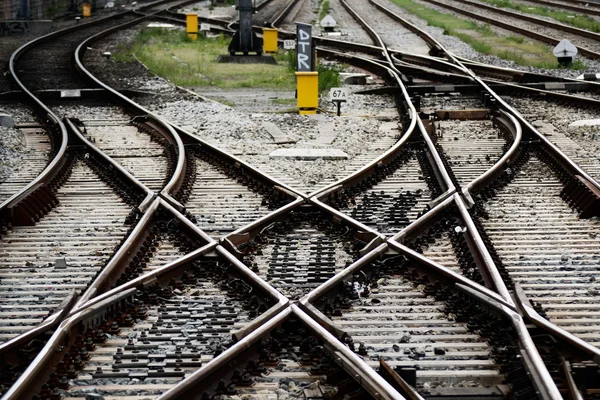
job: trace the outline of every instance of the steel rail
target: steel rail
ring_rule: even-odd
[[[527,368],[531,374],[537,389],[547,398],[561,398],[560,394],[549,374],[534,345],[521,319],[517,327],[521,339],[526,341],[524,344],[524,360]],[[588,180],[592,179],[561,151],[530,125],[524,118],[493,91],[489,87],[489,86],[478,77],[471,70],[467,68],[451,53],[444,49],[448,55],[457,65],[462,67],[465,72],[475,80],[503,106],[514,117],[522,124],[528,127],[549,149],[557,154],[561,158],[563,163],[567,163],[574,170],[582,173]],[[538,315],[539,319],[533,319],[533,312],[532,315],[532,320],[538,320],[538,326],[544,326],[549,331],[555,331],[557,335],[565,341],[588,351],[599,351],[592,346],[550,323],[544,320]],[[532,311],[531,307],[527,308],[522,299],[517,302],[523,313]],[[600,361],[596,355],[598,353],[593,353],[596,362]],[[457,203],[463,201],[460,197],[456,196]],[[489,255],[486,248],[484,254]],[[493,267],[493,271],[497,273],[497,269]],[[394,241],[388,241],[392,246]],[[598,185],[595,181],[591,180],[597,186]],[[460,208],[466,211],[465,207]]]
[[[89,71],[85,67],[82,62],[82,50],[86,48],[89,43],[109,34],[124,27],[122,24],[99,33],[90,37],[81,43],[77,48],[75,52],[75,60],[78,70],[98,85],[126,104],[132,107],[139,112],[146,114],[158,123],[165,126],[173,136],[174,139],[180,134],[185,138],[202,146],[227,159],[234,164],[244,168],[260,179],[268,181],[274,186],[282,187],[298,196],[305,197],[307,196],[272,177],[260,171],[254,167],[231,154],[205,141],[196,135],[188,132],[179,126],[165,119],[158,114],[154,113],[125,96],[104,83],[97,78]],[[182,171],[186,168],[182,165],[175,173],[172,179],[182,179],[183,176]],[[173,200],[161,193],[161,197],[165,197],[168,202]],[[180,173],[179,177],[176,173]],[[179,204],[174,204],[179,207]]]
[[[209,362],[169,390],[158,397],[158,400],[170,400],[193,397],[192,393],[197,393],[197,386],[210,381],[211,374],[215,373],[222,368],[226,368],[235,359],[242,356],[244,352],[250,349],[271,331],[281,324],[287,319],[293,316],[299,319],[325,343],[324,349],[331,352],[335,360],[344,370],[351,372],[351,376],[377,399],[401,400],[405,399],[395,389],[372,369],[365,364],[358,356],[334,337],[325,329],[313,320],[295,305],[291,304],[267,322],[254,330],[231,347]]]
[[[134,289],[139,286],[144,285],[144,283],[157,281],[157,276],[162,274],[171,272],[177,268],[182,267],[192,262],[197,258],[201,257],[209,253],[214,252],[218,244],[215,242],[211,242],[189,253],[182,257],[154,270],[139,276],[129,281],[118,287],[109,290],[90,299],[85,303],[79,305],[70,312],[68,318],[88,308],[93,307],[100,303],[125,290]]]
[[[571,371],[570,363],[562,356],[560,356],[561,364],[565,378],[567,384],[568,396],[570,400],[585,400],[581,393],[577,387],[576,383],[572,376]]]
[[[77,292],[73,290],[61,303],[53,314],[44,319],[42,323],[23,334],[19,335],[4,343],[0,344],[0,356],[4,362],[8,360],[10,352],[17,351],[20,347],[24,346],[32,340],[38,337],[44,333],[58,326],[61,322],[69,313],[74,306],[78,298]]]
[[[348,224],[352,225],[358,230],[369,233],[384,240],[385,236],[374,229],[369,227],[368,226],[340,211],[326,204],[317,198],[311,198],[310,201],[315,205],[328,213],[333,216],[334,220],[344,221]]]
[[[518,336],[518,340],[523,358],[523,363],[527,371],[530,375],[531,380],[541,399],[546,400],[559,400],[563,399],[562,395],[553,380],[529,334],[528,330],[523,320],[519,314],[513,310],[491,299],[487,299],[481,293],[461,284],[455,284],[458,289],[484,304],[486,307],[490,307],[502,314],[510,321]]]
[[[454,194],[455,203],[467,228],[467,236],[471,238],[472,250],[475,257],[479,256],[480,259],[478,263],[480,272],[487,286],[492,288],[502,296],[508,304],[514,305],[512,298],[485,244],[482,239],[480,234],[472,219],[462,198],[459,194]]]
[[[585,15],[593,15],[600,16],[600,10],[593,8],[599,5],[589,1],[581,1],[577,0],[572,2],[584,5],[586,7],[577,6],[563,3],[559,3],[551,1],[541,0],[528,0],[528,2],[542,5],[555,8],[560,8],[572,11],[580,12]]]
[[[273,19],[270,23],[271,27],[275,28],[279,26],[297,3],[297,0],[289,0],[287,4],[284,7]]]
[[[387,242],[390,248],[410,259],[416,262],[423,267],[435,274],[450,280],[455,284],[461,284],[469,287],[476,291],[481,293],[517,313],[517,307],[504,299],[500,294],[465,277],[430,259],[402,244],[392,239],[388,239]]]
[[[434,159],[434,170],[438,176],[437,177],[440,184],[447,192],[449,194],[456,190],[447,172],[444,167],[440,157],[427,133],[423,124],[417,113],[407,92],[403,84],[407,79],[402,73],[393,67],[393,62],[385,44],[381,38],[372,27],[371,27],[349,6],[345,0],[340,0],[341,3],[347,10],[367,31],[374,41],[379,44],[383,52],[384,59],[388,62],[390,73],[394,78],[402,90],[402,93],[408,109],[411,120],[416,120],[418,127],[430,150],[431,155]]]
[[[344,55],[326,50],[323,53],[340,57],[357,62],[364,66],[368,66],[373,70],[378,70],[381,75],[387,74],[397,83],[402,95],[404,101],[404,105],[407,109],[410,122],[400,140],[382,154],[366,165],[362,167],[350,175],[309,194],[309,198],[315,198],[320,199],[326,194],[331,194],[332,189],[341,190],[344,186],[348,186],[363,179],[373,173],[374,169],[382,166],[394,159],[407,141],[414,132],[417,126],[424,129],[416,111],[404,86],[401,82],[399,77],[392,69],[381,64],[374,60],[358,56]],[[438,181],[449,196],[455,189],[447,173],[443,167],[441,160],[430,139],[424,135],[427,146],[435,162],[431,165],[439,174]],[[423,134],[424,130],[420,132]]]
[[[298,317],[315,332],[320,336],[322,340],[347,359],[354,365],[360,374],[352,375],[355,379],[359,380],[359,384],[368,389],[375,399],[404,400],[404,397],[397,392],[391,385],[370,367],[357,355],[314,320],[295,304],[291,304],[291,308],[296,316]],[[339,359],[335,362],[340,363],[343,369],[345,365]]]
[[[50,182],[63,165],[68,143],[68,133],[66,127],[58,117],[36,96],[29,90],[25,86],[19,78],[15,68],[16,60],[26,51],[32,47],[40,43],[70,32],[99,24],[104,22],[109,19],[126,15],[133,12],[129,10],[120,13],[62,29],[55,31],[34,39],[24,44],[11,54],[9,61],[9,72],[13,80],[20,89],[34,104],[41,116],[57,128],[60,132],[58,139],[60,146],[53,158],[44,169],[37,177],[16,193],[6,200],[0,206],[0,211],[14,208],[22,201],[36,190]],[[141,6],[140,9],[144,9],[169,2],[172,0],[159,0]]]
[[[600,364],[600,349],[597,347],[592,345],[584,340],[569,332],[540,316],[530,304],[529,301],[520,285],[515,282],[514,291],[517,305],[523,316],[524,316],[535,325],[549,333],[553,336],[558,338],[569,345],[581,351],[592,358],[595,363]]]
[[[549,44],[556,45],[560,42],[560,40],[532,31],[522,28],[517,27],[508,23],[502,22],[490,17],[485,17],[478,14],[463,9],[459,7],[452,6],[435,0],[424,0],[424,1],[453,11],[490,24],[495,25],[507,30],[516,32]],[[600,53],[582,47],[578,47],[579,53],[584,56],[594,59],[600,59]],[[494,9],[494,11],[499,11],[498,9]],[[562,30],[562,24],[560,28]]]
[[[522,126],[522,130],[524,127],[542,142],[551,155],[554,155],[559,163],[565,167],[572,175],[580,175],[598,189],[600,189],[600,184],[560,150],[557,146],[552,143],[528,122],[524,118],[519,112],[507,103],[489,87],[487,83],[480,78],[471,70],[464,65],[455,55],[440,44],[440,47],[448,57],[454,63],[475,81],[497,101],[508,113],[513,115]],[[435,0],[424,0],[433,3],[439,3]],[[454,10],[460,13],[467,11],[459,9]],[[473,15],[473,18],[480,18],[476,15]],[[510,24],[506,29],[511,29]],[[443,7],[443,3],[438,4]]]
[[[286,320],[292,313],[292,309],[288,306],[267,322],[255,330],[238,342],[204,365],[182,381],[158,397],[157,400],[176,400],[184,398],[193,398],[197,385],[207,381],[210,375],[239,356],[272,330]]]
[[[541,142],[549,153],[555,157],[556,161],[562,165],[573,175],[580,175],[598,189],[600,189],[600,184],[565,154],[555,145],[535,128],[515,109],[511,106],[489,87],[488,84],[475,75],[472,71],[468,70],[469,74],[477,81],[479,85],[493,97],[505,110],[516,118],[518,122],[530,132]]]
[[[129,106],[133,106],[136,111],[142,111],[147,114],[151,121],[158,125],[157,129],[169,142],[173,143],[178,156],[175,170],[169,181],[158,195],[162,196],[166,196],[170,199],[174,190],[178,190],[181,183],[185,176],[185,150],[183,142],[177,133],[169,123],[161,117],[147,111],[139,106],[135,103],[128,101],[130,99],[99,80],[86,69],[82,63],[82,59],[89,43],[113,32],[130,26],[137,25],[148,17],[141,17],[105,30],[89,37],[78,45],[74,53],[75,65],[79,72],[88,78],[95,84],[103,88],[116,98],[123,101]]]
[[[275,315],[281,311],[289,305],[290,300],[280,292],[260,277],[237,258],[220,245],[216,247],[216,252],[237,268],[238,272],[241,272],[244,277],[263,291],[276,300],[276,304],[259,316],[234,333],[233,338],[238,341],[242,340],[268,321]]]
[[[370,253],[351,265],[299,300],[299,306],[330,330],[339,336],[344,331],[331,320],[320,312],[312,303],[333,288],[353,276],[355,272],[359,270],[384,253],[388,246],[411,258],[437,275],[441,275],[451,280],[452,284],[457,288],[486,306],[500,312],[510,320],[518,335],[518,339],[524,358],[526,368],[532,376],[532,380],[542,399],[561,399],[560,394],[541,359],[514,304],[501,297],[496,293],[438,264],[392,240],[388,240]]]
[[[59,357],[61,352],[55,351],[69,340],[69,333],[72,327],[78,326],[81,321],[95,314],[100,313],[105,309],[116,304],[136,293],[134,288],[118,293],[113,297],[86,309],[72,314],[72,317],[67,319],[62,322],[44,347],[25,371],[4,395],[1,400],[30,399],[37,393],[44,382],[46,382],[51,373],[53,364],[59,361]]]
[[[137,288],[141,286],[148,286],[160,280],[163,275],[168,279],[172,277],[176,268],[185,267],[197,258],[211,252],[216,251],[216,253],[234,267],[234,270],[250,282],[256,288],[260,290],[269,297],[274,300],[274,304],[267,310],[244,326],[233,333],[233,338],[237,341],[241,340],[253,331],[265,323],[275,315],[288,306],[290,300],[257,275],[244,264],[221,246],[214,242],[206,245],[164,266],[151,271],[100,295],[83,304],[79,304],[68,316],[72,317],[78,313],[109,299],[114,296],[118,296],[121,292]]]
[[[367,365],[355,354],[351,350],[341,343],[326,330],[308,316],[296,305],[292,304],[276,316],[215,358],[158,398],[158,400],[171,400],[183,398],[191,398],[196,393],[199,385],[212,381],[211,376],[222,368],[226,368],[233,360],[242,356],[265,336],[288,318],[293,317],[297,318],[325,343],[324,349],[331,353],[336,363],[345,370],[365,389],[376,399],[403,400],[404,398],[386,381]]]
[[[427,225],[444,212],[450,206],[454,203],[454,196],[449,196],[440,201],[426,213],[411,223],[391,238],[393,240],[402,243],[408,238],[417,236],[421,233],[428,229]]]
[[[188,230],[206,243],[198,249],[188,254],[181,258],[156,269],[155,271],[169,271],[195,259],[196,258],[214,250],[218,243],[194,224],[190,221],[168,202],[160,198],[156,198],[149,209],[146,212],[134,230],[105,267],[105,270],[110,269],[111,273],[103,271],[97,279],[84,294],[75,308],[76,311],[80,310],[101,300],[97,298],[101,296],[106,299],[105,293],[114,292],[114,289],[108,290],[108,286],[114,279],[113,274],[118,267],[129,261],[135,254],[141,242],[141,238],[152,217],[157,211],[159,206],[163,208],[170,213]],[[143,275],[133,280],[139,280]]]
[[[258,219],[223,236],[220,240],[221,242],[228,241],[235,246],[243,242],[248,237],[256,235],[265,226],[269,224],[281,216],[288,213],[302,205],[307,201],[303,198],[299,197],[293,201],[270,213]]]
[[[400,23],[406,28],[417,35],[422,39],[429,45],[430,49],[430,55],[435,55],[440,56],[445,54],[445,51],[441,44],[428,33],[421,29],[416,26],[384,6],[377,2],[373,0],[368,1],[378,9],[393,19]]]
[[[516,160],[521,142],[523,136],[521,126],[518,122],[515,117],[503,111],[499,111],[503,114],[500,118],[496,118],[497,123],[501,124],[512,134],[514,141],[509,149],[496,163],[481,175],[462,188],[462,195],[469,201],[471,205],[474,204],[471,195],[472,191],[477,191],[488,185],[492,181],[496,179],[499,174],[503,173],[503,168],[511,164]]]
[[[94,297],[103,292],[114,284],[118,278],[117,273],[124,265],[128,265],[132,260],[143,241],[146,233],[159,207],[160,203],[160,199],[154,199],[125,241],[96,277],[92,283],[81,296],[76,305],[77,309]]]
[[[518,13],[510,10],[485,4],[481,2],[477,2],[469,0],[461,0],[461,3],[489,11],[509,16],[513,18],[522,20],[538,24],[562,31],[572,33],[577,35],[595,40],[600,40],[600,34],[587,30],[574,27],[564,24],[547,20],[540,18]]]
[[[140,204],[139,209],[144,210],[152,200],[155,195],[156,194],[128,171],[126,170],[118,163],[84,136],[82,133],[69,118],[64,118],[65,124],[69,132],[73,133],[87,148],[107,164],[111,166],[132,185],[136,187],[141,191],[146,193],[146,199]]]
[[[69,120],[66,125],[35,95],[23,84],[15,70],[15,62],[22,54],[40,43],[51,39],[56,36],[64,35],[73,31],[102,23],[113,16],[93,21],[87,24],[73,26],[53,32],[31,41],[23,45],[12,54],[9,63],[9,68],[12,78],[34,105],[37,110],[59,129],[61,135],[60,140],[60,147],[53,159],[35,179],[24,188],[10,198],[0,206],[0,210],[8,210],[18,206],[18,204],[29,196],[35,195],[35,190],[48,184],[64,165],[65,159],[69,144],[69,131],[67,127],[72,125]],[[138,206],[142,209],[147,206],[152,197],[152,192],[148,189],[122,167],[106,156],[82,136],[76,127],[75,134],[88,148],[100,156],[101,160],[110,164],[118,174],[134,184],[139,190],[146,193],[144,201]],[[56,325],[61,319],[56,319],[52,325],[44,323],[16,337],[15,340],[22,340],[19,338],[39,333]],[[64,313],[58,313],[57,318],[65,318]],[[121,16],[131,13],[127,11],[116,15]]]

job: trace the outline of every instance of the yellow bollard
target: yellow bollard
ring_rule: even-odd
[[[263,51],[266,53],[277,53],[278,49],[278,29],[274,28],[263,28]]]
[[[91,17],[91,5],[87,3],[82,5],[82,13],[83,17]]]
[[[186,14],[186,31],[188,35],[188,37],[192,40],[197,40],[198,32],[198,15],[194,13],[189,13],[191,14]]]
[[[318,106],[318,72],[314,71],[308,72],[296,72],[297,80],[297,95],[298,107],[300,114],[304,115],[309,114],[316,114]]]

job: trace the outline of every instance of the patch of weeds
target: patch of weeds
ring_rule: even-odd
[[[560,68],[565,69],[581,70],[585,70],[586,69],[586,65],[580,60],[576,60],[568,66],[566,66],[560,65]]]
[[[412,0],[390,0],[410,13],[426,21],[431,26],[441,28],[444,34],[454,36],[473,47],[477,51],[484,54],[494,55],[507,60],[513,61],[519,65],[553,69],[559,68],[558,63],[549,46],[536,41],[527,41],[521,36],[500,36],[487,24],[478,24],[472,21],[460,18],[450,14],[440,12],[426,7]],[[499,6],[503,4],[512,4],[511,0],[484,0],[491,4],[490,1]],[[581,64],[573,64],[576,70]]]
[[[319,74],[318,79],[319,92],[328,91],[334,87],[338,87],[340,83],[340,73],[343,69],[340,67],[329,65],[318,65],[317,70]]]
[[[476,30],[480,33],[485,36],[488,36],[491,37],[496,35],[489,24],[482,24],[484,25],[479,25]]]
[[[600,32],[600,22],[589,15],[577,14],[571,12],[554,9],[543,6],[532,6],[522,3],[509,0],[483,0],[484,2],[497,7],[511,9],[525,13],[541,16],[548,17],[565,24],[594,32]]]
[[[228,53],[229,38],[222,36],[215,38],[199,38],[195,41],[190,39],[184,31],[148,28],[140,31],[136,37],[128,52],[136,55],[153,73],[181,86],[205,86],[212,85],[224,88],[278,88],[284,90],[292,90],[295,86],[295,75],[289,71],[285,62],[280,65],[252,64],[218,64],[215,59],[220,55]],[[121,59],[125,59],[126,55],[120,53]]]
[[[524,43],[525,38],[522,36],[514,36],[510,35],[512,36],[507,36],[506,39],[507,40],[520,44]]]
[[[321,9],[319,15],[319,22],[329,13],[330,9],[330,5],[329,0],[325,0],[322,4]]]

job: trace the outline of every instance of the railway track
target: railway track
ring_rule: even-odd
[[[112,122],[75,115],[67,101],[51,109],[70,118],[61,120],[38,100],[38,106],[57,123],[62,143],[77,137],[78,151],[68,150],[74,170],[53,193],[62,202],[32,227],[41,233],[61,207],[85,207],[95,215],[108,213],[95,200],[102,189],[122,205],[121,224],[107,227],[122,242],[96,268],[97,277],[82,284],[74,277],[72,288],[81,291],[79,299],[49,306],[54,313],[40,325],[57,327],[52,336],[48,330],[23,335],[0,348],[5,360],[20,360],[14,351],[32,338],[38,341],[16,367],[4,364],[6,398],[85,398],[92,395],[130,399],[138,395],[162,398],[276,398],[284,393],[290,398],[520,398],[593,397],[597,391],[593,378],[598,358],[595,299],[594,247],[598,228],[594,218],[597,183],[485,84],[439,44],[428,43],[428,47],[443,52],[455,75],[437,72],[441,79],[468,80],[488,95],[457,95],[452,86],[433,95],[428,85],[406,87],[414,70],[393,59],[380,35],[359,17],[374,42],[361,58],[328,50],[322,54],[351,62],[382,77],[397,98],[399,117],[382,137],[381,147],[374,146],[346,165],[348,174],[301,190],[278,175],[269,174],[140,107],[94,77],[79,63],[88,44],[122,27],[80,36],[75,55],[77,69],[109,98],[144,118],[125,118],[121,110]],[[80,202],[73,202],[67,195],[88,180],[86,191],[76,190]],[[34,210],[33,191],[19,200]],[[71,271],[69,262],[56,261],[53,269]],[[149,167],[161,170],[161,180],[146,172]],[[22,282],[12,269],[5,281]],[[374,51],[383,53],[385,61],[369,58]],[[440,63],[429,60],[431,78]],[[32,325],[38,325],[43,317],[37,309]],[[226,213],[216,211],[232,204],[236,209]],[[15,223],[8,235],[22,229]],[[340,43],[323,40],[330,48]],[[544,256],[547,269],[540,273]]]
[[[496,8],[479,2],[473,2],[469,1],[462,3],[462,7],[453,2],[449,2],[433,0],[425,0],[429,3],[467,16],[476,20],[483,21],[490,24],[552,45],[556,45],[565,37],[577,45],[580,55],[592,59],[598,59],[600,50],[597,46],[597,40],[598,34],[593,32],[569,26],[544,19],[530,16],[500,8]],[[482,10],[491,13],[496,13],[500,15],[496,17],[484,15],[481,11],[477,12],[476,10]],[[540,32],[531,29],[531,23],[540,27]],[[511,22],[511,18],[514,21],[523,21],[522,23],[516,22]]]

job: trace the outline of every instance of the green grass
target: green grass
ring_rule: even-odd
[[[600,22],[588,15],[576,14],[572,12],[562,11],[541,6],[531,6],[510,0],[482,0],[485,2],[500,8],[506,8],[540,16],[549,17],[567,25],[595,32],[600,32]]]
[[[189,39],[185,32],[152,28],[140,30],[132,45],[127,48],[120,49],[113,57],[116,62],[132,61],[134,55],[154,73],[180,86],[215,86],[226,89],[233,88],[266,88],[271,89],[294,90],[296,83],[295,75],[289,71],[285,61],[277,65],[253,64],[220,64],[216,62],[217,55],[228,54],[228,46],[230,39],[222,36],[216,38],[206,39],[198,38],[197,42]]]
[[[472,47],[477,51],[484,54],[494,55],[507,60],[513,61],[519,65],[553,69],[561,68],[551,50],[549,46],[535,41],[530,41],[520,36],[503,36],[497,35],[488,24],[481,24],[428,8],[411,0],[390,0],[407,11],[426,21],[429,25],[443,29],[445,34],[457,37]],[[580,70],[584,64],[574,62],[571,68]],[[483,0],[487,1],[511,1],[509,0]]]
[[[339,75],[342,69],[339,67],[328,65],[323,65],[321,64],[317,66],[317,70],[319,74],[318,78],[319,92],[329,91],[332,87],[338,87],[340,83]]]
[[[319,16],[319,22],[329,13],[330,9],[330,5],[329,0],[325,0],[322,4]]]

